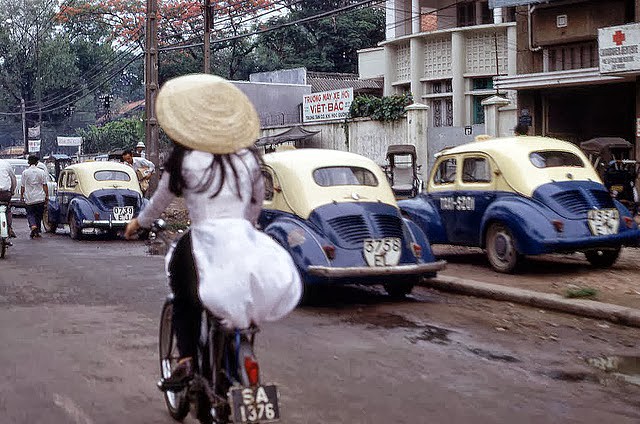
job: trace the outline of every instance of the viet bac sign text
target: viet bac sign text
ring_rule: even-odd
[[[303,122],[331,120],[343,119],[347,117],[353,98],[353,88],[342,89],[315,93],[303,96]]]

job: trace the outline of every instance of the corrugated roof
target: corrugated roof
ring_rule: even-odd
[[[355,92],[371,92],[382,91],[383,87],[383,82],[382,78],[368,79],[359,79],[358,74],[342,73],[307,72],[307,83],[312,86],[312,92],[320,92],[353,87]]]

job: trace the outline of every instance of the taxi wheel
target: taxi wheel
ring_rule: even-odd
[[[613,265],[617,260],[621,251],[621,248],[617,248],[607,249],[593,250],[585,251],[584,253],[586,258],[590,263],[593,267],[600,268],[607,268]]]
[[[491,265],[496,271],[504,273],[513,273],[518,265],[519,258],[519,254],[516,249],[515,244],[515,240],[509,228],[502,224],[498,223],[492,223],[487,231],[485,241],[485,246],[488,259]]]
[[[69,217],[69,223],[68,221],[70,231],[70,235],[73,240],[81,240],[82,236],[82,232],[81,228],[78,227],[76,219],[75,214],[71,213]]]
[[[43,223],[44,230],[49,233],[55,233],[57,229],[57,224],[55,223],[51,223],[49,219],[49,213],[48,208],[45,208],[43,215],[42,223]]]

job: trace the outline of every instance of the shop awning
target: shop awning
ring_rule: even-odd
[[[320,132],[321,131],[311,131],[307,130],[300,126],[295,126],[277,135],[263,137],[258,140],[255,145],[258,147],[281,144],[287,142],[294,142],[298,140],[302,140],[312,136]]]

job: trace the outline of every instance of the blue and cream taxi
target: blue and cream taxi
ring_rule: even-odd
[[[143,197],[137,177],[133,168],[124,164],[111,161],[77,163],[66,167],[59,175],[56,197],[50,200],[43,221],[45,230],[49,232],[55,232],[58,227],[68,223],[71,238],[80,239],[87,234],[109,233],[114,235],[125,228],[128,222],[146,206],[147,200]]]
[[[615,263],[623,246],[637,246],[640,239],[640,230],[624,206],[612,198],[588,160],[578,147],[565,141],[542,137],[524,137],[520,136],[477,141],[441,151],[437,155],[425,192],[412,199],[400,201],[399,205],[404,214],[420,226],[433,244],[451,244],[485,248],[490,265],[498,272],[513,272],[524,255],[534,255],[559,252],[584,252],[587,260],[595,267],[609,267]]]
[[[433,276],[446,265],[444,261],[436,261],[424,233],[412,222],[402,217],[390,186],[381,168],[373,161],[357,154],[323,149],[301,149],[269,153],[264,156],[263,174],[265,178],[266,196],[259,222],[262,229],[288,250],[297,266],[307,287],[325,283],[382,284],[390,295],[400,297],[409,293],[420,278]]]

